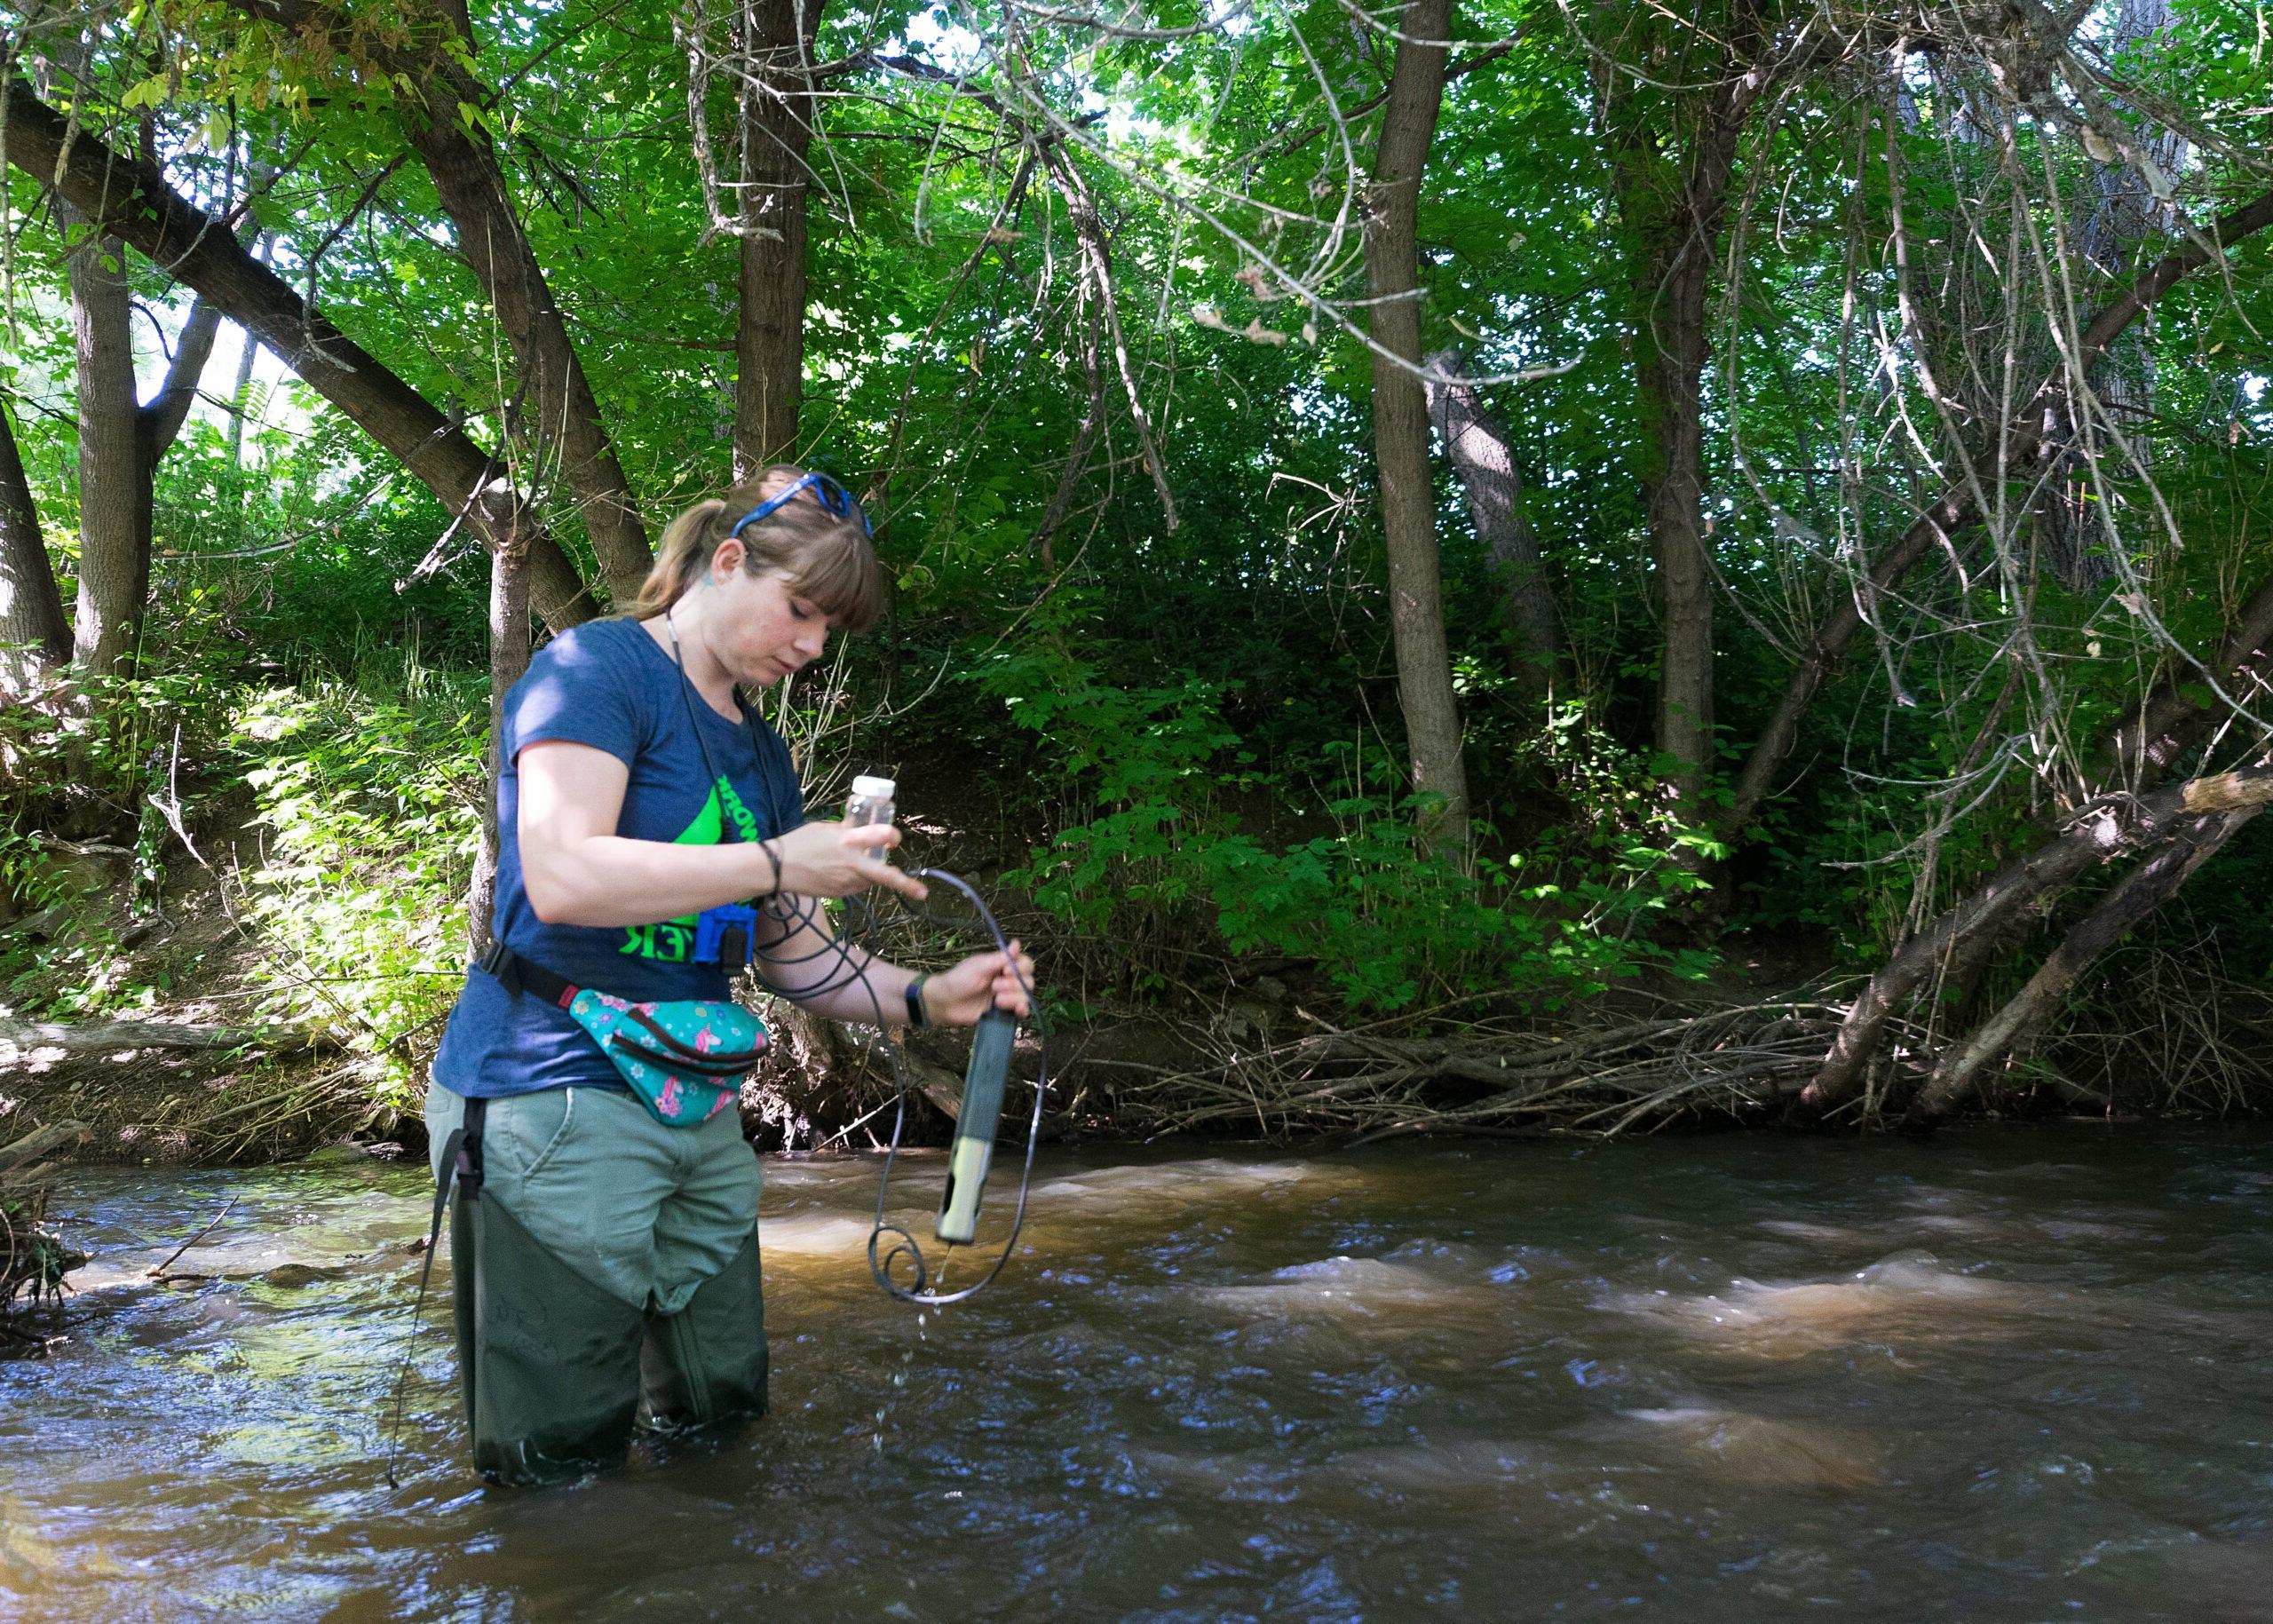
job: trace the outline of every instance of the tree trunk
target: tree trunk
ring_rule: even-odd
[[[245,439],[251,402],[252,384],[260,346],[253,333],[239,329],[240,348],[233,389],[229,398],[228,447],[229,487],[234,541],[239,546],[243,545],[246,495]],[[265,232],[258,236],[250,250],[255,259],[264,265],[269,264],[274,239]]]
[[[244,433],[249,409],[251,384],[259,346],[250,332],[241,332],[241,348],[234,383],[230,399],[232,407],[228,436],[230,468],[241,480],[244,469]],[[265,263],[265,253],[257,253],[257,257]]]
[[[519,362],[527,399],[518,414],[520,434],[534,448],[557,448],[561,470],[577,499],[592,549],[617,602],[630,601],[645,579],[653,559],[635,497],[603,423],[600,410],[551,289],[519,219],[505,175],[486,131],[461,116],[460,107],[490,105],[495,99],[447,53],[435,50],[404,63],[416,87],[416,106],[405,103],[405,129],[425,164],[464,255],[488,297]],[[448,27],[470,55],[475,47],[460,15]]]
[[[209,361],[220,320],[219,312],[202,298],[195,299],[178,337],[165,378],[150,402],[138,409],[135,418],[135,490],[136,556],[139,563],[139,578],[134,603],[138,622],[148,607],[154,545],[155,479],[161,462],[177,440],[196,397],[198,385]]]
[[[1469,800],[1445,623],[1426,400],[1417,370],[1422,360],[1417,243],[1418,203],[1422,171],[1441,110],[1453,0],[1414,0],[1403,12],[1374,169],[1364,242],[1373,338],[1387,354],[1373,355],[1373,418],[1387,551],[1391,624],[1414,790],[1443,799],[1419,824],[1424,839],[1458,852],[1466,846]]]
[[[313,389],[397,458],[493,548],[502,535],[522,533],[527,507],[496,462],[405,383],[308,305],[217,221],[187,202],[152,168],[121,157],[83,129],[66,139],[66,120],[18,80],[6,83],[5,141],[8,161],[117,234],[261,340]],[[590,618],[595,608],[569,559],[548,535],[529,528],[531,598],[555,631]]]
[[[153,468],[174,444],[194,405],[200,383],[212,352],[221,318],[220,312],[205,299],[195,299],[178,337],[168,372],[155,396],[142,408],[140,428],[146,460]]]
[[[2153,782],[2198,744],[2227,710],[2210,695],[2206,703],[2193,666],[2180,665],[2151,691],[2134,718],[2119,727],[2103,753],[2109,770],[2134,788]],[[2229,694],[2247,693],[2249,701],[2262,703],[2273,654],[2273,575],[2269,575],[2235,614],[2212,666],[2220,687]]]
[[[1125,331],[1120,318],[1112,264],[1111,241],[1095,194],[1064,144],[1052,142],[1042,149],[1039,163],[1066,206],[1067,219],[1080,250],[1084,297],[1102,322],[1102,337],[1111,349],[1114,372],[1121,380],[1140,457],[1162,503],[1167,528],[1173,533],[1180,524],[1174,496],[1141,394]]]
[[[1087,384],[1087,397],[1082,417],[1068,451],[1062,474],[1036,527],[1031,544],[1037,550],[1045,573],[1055,576],[1058,566],[1053,549],[1055,536],[1069,515],[1091,453],[1105,424],[1107,398],[1106,382],[1102,364],[1101,339],[1105,313],[1097,302],[1084,297],[1088,309],[1081,325],[1082,336],[1079,356]]]
[[[163,383],[147,407],[137,404],[131,323],[131,282],[124,244],[115,238],[92,239],[72,254],[70,275],[77,330],[81,511],[81,550],[75,657],[83,669],[98,677],[131,673],[149,596],[156,471],[186,422],[213,345],[220,313],[203,299],[195,300],[180,332]]]
[[[1850,1006],[1825,1061],[1797,1102],[1802,1113],[1818,1115],[1852,1095],[1895,1018],[1940,964],[1980,932],[2000,931],[2028,907],[2047,899],[2093,866],[2167,837],[2177,820],[2261,805],[2273,792],[2273,769],[2254,768],[2188,781],[2140,797],[2113,797],[2077,819],[2067,829],[2008,864],[1895,953]]]
[[[1747,81],[1766,79],[1765,63],[1738,77],[1727,47],[1707,77],[1727,74],[1735,82],[1704,98],[1620,83],[1614,67],[1603,69],[1604,123],[1627,249],[1627,299],[1639,418],[1636,458],[1662,623],[1655,738],[1682,817],[1692,822],[1703,817],[1703,789],[1714,757],[1714,584],[1703,514],[1701,384],[1709,355],[1707,303],[1730,177],[1756,87],[1738,94]],[[1681,65],[1675,77],[1702,75],[1707,60],[1683,50],[1664,59]],[[1742,6],[1741,32],[1757,43],[1758,21]]]
[[[73,642],[19,448],[4,405],[0,407],[0,700],[15,697],[35,684],[41,674],[70,658]]]
[[[1655,744],[1672,763],[1668,776],[1684,820],[1697,819],[1714,751],[1714,587],[1702,519],[1702,437],[1700,386],[1706,355],[1704,253],[1710,244],[1699,242],[1696,265],[1673,267],[1652,289],[1664,300],[1658,311],[1638,311],[1635,338],[1643,452],[1642,487],[1662,623]]]
[[[627,601],[643,582],[653,559],[636,503],[559,308],[520,221],[503,170],[485,128],[461,110],[491,107],[497,99],[465,67],[476,48],[464,6],[447,0],[416,21],[417,43],[393,48],[357,26],[357,20],[318,0],[229,0],[238,10],[297,36],[371,56],[399,77],[403,128],[430,173],[461,250],[489,299],[519,361],[527,399],[511,417],[516,433],[535,448],[558,448],[559,469],[574,492],[592,548],[615,598]]]
[[[765,464],[797,456],[807,280],[808,157],[819,105],[812,93],[810,67],[825,0],[744,0],[736,26],[744,75],[740,94],[741,168],[734,477],[747,479]]]
[[[1534,699],[1550,695],[1563,674],[1561,622],[1535,537],[1523,510],[1521,479],[1507,430],[1486,409],[1477,389],[1432,377],[1425,381],[1430,416],[1447,456],[1462,485],[1472,525],[1485,550],[1489,569],[1501,591],[1500,609],[1514,677]],[[1449,348],[1430,356],[1427,362],[1432,372],[1454,376],[1465,370],[1465,358]]]
[[[74,646],[75,662],[96,678],[127,673],[136,652],[148,573],[147,500],[140,473],[135,370],[131,327],[131,287],[125,245],[76,213],[63,217],[74,240],[66,255],[75,333],[80,550]]]
[[[502,772],[503,717],[505,697],[527,670],[531,656],[527,539],[519,535],[502,536],[492,553],[489,621],[491,695],[487,786],[481,837],[470,887],[469,920],[471,955],[479,960],[490,942],[500,846],[499,793]]]
[[[1930,1126],[1945,1118],[1976,1091],[1985,1072],[2031,1041],[2058,1014],[2071,987],[2090,964],[2176,894],[2188,879],[2261,809],[2252,804],[2233,811],[2187,819],[2170,836],[2168,844],[2124,877],[2072,928],[2022,990],[1942,1060],[1905,1114],[1905,1126]]]

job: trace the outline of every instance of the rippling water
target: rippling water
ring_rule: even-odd
[[[737,1436],[639,1454],[628,1470],[547,1493],[485,1488],[461,1459],[445,1315],[432,1303],[413,1368],[399,1493],[384,1487],[382,1419],[425,1224],[418,1168],[75,1174],[53,1212],[99,1258],[81,1277],[69,1341],[49,1363],[0,1365],[0,1619],[1134,1619],[1674,1618],[2262,1620],[2273,1617],[2273,1136],[2072,1128],[1948,1134],[1930,1144],[1771,1138],[1389,1148],[1322,1160],[1248,1152],[1043,1159],[1023,1255],[987,1295],[927,1316],[876,1293],[861,1258],[876,1164],[867,1160],[769,1161],[764,1238],[775,1413]],[[161,1287],[142,1274],[234,1199],[228,1218],[173,1267],[207,1278]]]

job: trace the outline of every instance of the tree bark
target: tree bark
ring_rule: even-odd
[[[1638,413],[1636,462],[1662,620],[1656,738],[1679,812],[1691,822],[1703,820],[1703,791],[1715,754],[1714,584],[1703,512],[1702,380],[1710,353],[1707,305],[1727,194],[1741,138],[1762,93],[1800,63],[1774,43],[1768,5],[1738,0],[1707,28],[1680,23],[1651,54],[1654,78],[1707,84],[1702,93],[1628,79],[1607,54],[1596,72],[1603,127],[1626,243],[1627,297]],[[1620,4],[1602,6],[1598,32],[1622,36],[1629,28],[1657,28]]]
[[[0,404],[0,700],[16,696],[36,683],[41,674],[69,659],[72,652],[71,629],[65,618],[57,582],[40,526],[36,505],[4,406]]]
[[[2151,691],[2134,718],[2118,730],[2104,753],[2110,770],[2134,786],[2153,782],[2198,744],[2226,709],[2221,703],[2204,701],[2198,674],[2189,665],[2178,667]],[[2220,687],[2230,693],[2244,688],[2263,692],[2273,661],[2273,576],[2269,576],[2236,612],[2213,665]]]
[[[1088,388],[1083,415],[1068,452],[1061,476],[1037,525],[1031,544],[1037,550],[1045,572],[1054,576],[1057,569],[1053,540],[1072,511],[1073,503],[1105,419],[1107,392],[1101,355],[1103,311],[1096,302],[1085,300],[1089,305],[1082,323],[1082,337],[1079,357]]]
[[[1142,397],[1118,306],[1112,263],[1111,241],[1095,193],[1063,144],[1053,141],[1042,148],[1038,163],[1066,206],[1067,219],[1079,249],[1085,299],[1102,322],[1102,336],[1112,353],[1114,372],[1121,379],[1141,459],[1161,501],[1167,528],[1174,533],[1180,522],[1172,490]]]
[[[1471,522],[1485,550],[1489,569],[1501,591],[1501,616],[1509,646],[1511,672],[1527,693],[1539,699],[1551,694],[1564,673],[1562,624],[1535,537],[1523,510],[1521,479],[1507,429],[1486,409],[1476,388],[1432,377],[1425,381],[1430,418],[1464,491]],[[1428,357],[1430,370],[1451,376],[1465,370],[1465,358],[1449,348]]]
[[[525,673],[531,659],[527,538],[517,535],[502,537],[492,553],[489,625],[491,693],[486,794],[481,838],[469,891],[470,953],[478,959],[486,952],[491,934],[501,839],[499,816],[503,706],[508,693]]]
[[[1714,588],[1702,518],[1701,379],[1706,360],[1706,260],[1711,240],[1701,235],[1692,255],[1657,273],[1654,287],[1637,278],[1635,345],[1642,440],[1642,488],[1662,622],[1655,744],[1672,763],[1667,777],[1685,820],[1697,818],[1714,751]]]
[[[535,523],[500,464],[399,377],[348,338],[244,249],[223,225],[184,199],[152,167],[118,155],[84,129],[66,140],[66,120],[19,80],[6,84],[5,132],[7,160],[120,237],[255,336],[432,490],[447,511],[492,546],[528,522],[532,599],[554,631],[590,618],[595,607],[568,558]]]
[[[463,9],[445,3],[414,22],[416,43],[395,50],[376,44],[348,13],[313,0],[228,0],[237,10],[297,36],[323,35],[349,50],[365,49],[380,66],[410,82],[400,102],[404,131],[429,171],[460,249],[487,296],[519,361],[528,400],[514,416],[515,432],[535,448],[557,448],[560,470],[575,495],[594,553],[616,599],[627,602],[643,582],[653,560],[635,497],[605,428],[598,403],[550,286],[523,226],[495,147],[472,111],[493,106],[496,98],[451,53],[453,42],[469,59],[475,48]]]
[[[1864,606],[1852,593],[1841,598],[1815,632],[1778,706],[1746,759],[1731,807],[1720,826],[1726,839],[1747,829],[1763,804],[1816,693],[1848,651],[1865,621]],[[2085,331],[2071,367],[2086,370],[2183,276],[2213,262],[2211,253],[2190,239],[2158,261],[2098,313]],[[1968,482],[1954,479],[1869,573],[1869,597],[1891,590],[1935,546],[1976,521],[1978,507]],[[2041,453],[2042,392],[2059,388],[2065,368],[2003,430],[2007,441],[2004,467],[2008,479],[2030,480]],[[2273,223],[2273,190],[2204,227],[2200,237],[2221,250]]]
[[[808,158],[818,108],[809,72],[825,0],[744,0],[737,23],[744,74],[739,98],[741,168],[734,477],[743,480],[768,463],[793,460],[797,456],[807,287]]]
[[[234,384],[231,396],[231,417],[229,432],[229,460],[232,471],[241,478],[243,472],[245,424],[249,411],[251,384],[259,346],[253,336],[248,332],[241,334],[242,342]]]
[[[1403,12],[1374,169],[1364,242],[1373,338],[1387,354],[1373,354],[1372,411],[1387,552],[1391,624],[1414,790],[1442,800],[1419,824],[1424,840],[1464,850],[1469,807],[1445,622],[1426,400],[1417,370],[1422,360],[1417,242],[1418,206],[1422,172],[1441,111],[1453,0],[1414,0]]]
[[[221,316],[205,299],[195,299],[178,339],[165,377],[154,399],[135,412],[134,556],[139,568],[132,602],[138,624],[148,607],[154,544],[154,500],[157,470],[184,426],[211,353]]]
[[[1905,1126],[1928,1128],[1942,1121],[1973,1094],[1987,1071],[2030,1042],[2058,1014],[2071,989],[2090,964],[2176,894],[2189,878],[2261,809],[2250,804],[2237,810],[2186,819],[2171,833],[2166,844],[2128,874],[2077,923],[2021,991],[1943,1058],[1905,1115]]]
[[[75,336],[79,540],[74,661],[87,675],[101,678],[126,672],[135,654],[148,576],[147,528],[142,494],[135,370],[131,329],[131,285],[125,246],[83,214],[63,220],[75,237],[66,255]]]
[[[186,420],[218,329],[219,313],[202,299],[195,300],[180,332],[163,383],[147,407],[138,403],[131,335],[131,293],[125,244],[114,237],[91,237],[67,257],[76,331],[80,472],[80,547],[75,660],[91,676],[131,674],[150,591],[156,470]]]

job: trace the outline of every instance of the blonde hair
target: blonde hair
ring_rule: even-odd
[[[778,573],[788,578],[790,589],[840,626],[857,631],[868,630],[883,612],[886,587],[884,574],[859,516],[841,516],[829,511],[810,487],[740,531],[748,574]],[[705,574],[738,519],[804,478],[807,471],[793,464],[775,464],[732,487],[723,496],[698,503],[674,518],[661,536],[653,566],[638,592],[622,612],[631,619],[647,619],[670,607]]]

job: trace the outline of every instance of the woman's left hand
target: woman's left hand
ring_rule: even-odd
[[[1010,943],[1010,959],[998,950],[973,955],[925,979],[921,994],[929,1024],[971,1026],[989,1009],[1002,1008],[1024,1018],[1032,1012],[1027,989],[1035,984],[1034,963],[1018,941]]]

